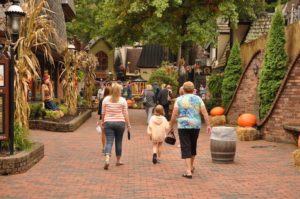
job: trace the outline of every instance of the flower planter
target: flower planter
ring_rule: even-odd
[[[32,129],[37,129],[50,131],[61,132],[72,132],[74,131],[82,125],[85,121],[91,117],[92,111],[91,109],[87,109],[80,114],[69,122],[63,123],[53,121],[41,120],[29,120],[29,128]]]
[[[7,175],[25,172],[38,162],[44,157],[44,145],[41,143],[33,143],[33,144],[30,150],[22,151],[17,152],[16,154],[4,157],[0,157],[0,174],[3,175]]]

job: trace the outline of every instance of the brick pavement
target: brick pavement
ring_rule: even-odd
[[[251,198],[300,198],[300,174],[293,165],[292,153],[297,147],[287,144],[272,143],[264,141],[238,142],[235,163],[226,165],[212,163],[209,148],[209,136],[204,133],[200,135],[195,175],[192,180],[180,177],[185,168],[180,156],[179,147],[164,145],[162,163],[154,166],[151,161],[152,155],[151,143],[145,132],[145,115],[143,110],[130,110],[130,115],[132,122],[132,140],[128,141],[124,136],[124,153],[123,160],[126,165],[119,167],[112,165],[108,171],[103,170],[103,163],[104,159],[99,146],[100,140],[99,136],[95,131],[96,114],[75,132],[71,133],[59,133],[43,131],[32,131],[33,139],[45,143],[45,157],[36,165],[25,173],[11,176],[0,176],[0,198],[11,199],[43,198],[60,199],[89,198],[93,199],[104,198],[122,198],[126,199],[137,198],[141,199],[152,198],[181,198],[222,198],[226,199]],[[252,148],[252,146],[273,146],[277,147],[263,148]],[[116,161],[114,156],[112,162]]]

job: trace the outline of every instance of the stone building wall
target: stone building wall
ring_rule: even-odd
[[[300,65],[300,56],[297,60],[292,68],[290,68],[289,74],[286,79],[285,85],[279,94],[278,99],[270,115],[262,125],[262,129],[261,130],[264,134],[264,138],[269,141],[288,142],[294,142],[292,135],[283,130],[283,125],[289,124],[293,124],[300,125]]]
[[[259,112],[258,114],[259,104],[257,92],[258,82],[258,74],[254,74],[254,69],[256,64],[260,69],[262,65],[263,56],[263,52],[259,52],[259,53],[255,55],[250,63],[245,69],[243,76],[243,77],[240,81],[234,98],[232,102],[231,106],[227,113],[227,122],[231,124],[237,124],[237,120],[240,114],[246,113],[250,113],[255,114],[259,119]]]

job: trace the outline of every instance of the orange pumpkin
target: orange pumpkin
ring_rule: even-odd
[[[134,103],[134,101],[129,99],[128,98],[127,103],[128,107],[132,107]]]
[[[238,125],[242,127],[251,127],[255,125],[256,123],[256,116],[252,114],[248,113],[246,113],[241,115],[240,115],[238,119]]]
[[[215,108],[211,109],[210,114],[213,116],[217,116],[225,114],[223,113],[225,112],[223,107],[213,107]]]

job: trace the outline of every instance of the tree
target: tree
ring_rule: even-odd
[[[76,4],[78,15],[78,19],[73,22],[74,24],[69,30],[80,37],[81,32],[84,33],[87,29],[91,29],[90,38],[97,35],[103,36],[116,46],[121,46],[125,44],[131,44],[138,41],[145,43],[158,43],[175,51],[183,46],[187,46],[191,44],[206,44],[210,42],[214,42],[217,34],[217,18],[221,16],[231,20],[232,25],[236,24],[239,17],[249,17],[253,20],[263,9],[263,1],[259,0],[250,0],[246,1],[242,0],[148,0],[150,1],[134,0],[130,1],[124,0],[100,0],[97,4],[95,0],[87,5],[86,0],[79,0]],[[87,18],[92,15],[93,20]],[[83,39],[87,39],[84,35]],[[88,5],[88,8],[83,7]]]
[[[260,107],[260,117],[263,118],[265,117],[270,109],[274,99],[275,99],[278,90],[286,73],[287,69],[287,55],[284,48],[285,42],[284,19],[281,12],[281,9],[277,9],[274,16],[273,16],[271,28],[268,37],[267,45],[266,50],[264,57],[262,69],[260,75],[259,85]]]
[[[231,101],[235,91],[242,72],[241,60],[240,53],[240,47],[238,42],[236,41],[233,46],[231,50],[229,58],[224,73],[224,78],[222,84],[222,103],[225,108],[226,109]]]
[[[159,85],[165,84],[170,85],[172,86],[172,90],[175,91],[177,91],[178,88],[177,73],[171,69],[167,66],[166,66],[158,69],[152,73],[148,82],[148,83],[152,84],[156,82]]]
[[[76,18],[71,21],[73,22],[68,22],[67,24],[67,28],[68,36],[79,38],[83,43],[88,43],[91,39],[97,37],[95,36],[99,36],[99,31],[101,27],[101,23],[99,21],[97,16],[100,8],[99,7],[100,3],[96,0],[76,0],[75,2],[76,14]]]

